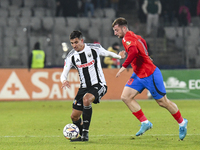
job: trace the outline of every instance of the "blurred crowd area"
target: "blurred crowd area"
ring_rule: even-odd
[[[159,14],[159,18],[158,27],[152,29],[151,34],[146,35],[147,17],[142,8],[144,0],[0,0],[0,68],[27,68],[28,64],[28,57],[32,50],[36,42],[40,42],[41,48],[46,52],[46,67],[63,67],[63,53],[62,43],[66,42],[70,50],[69,35],[73,30],[78,30],[82,31],[85,37],[85,42],[95,43],[99,43],[106,49],[114,43],[117,42],[121,44],[121,40],[114,36],[111,25],[113,21],[116,17],[124,17],[128,20],[130,30],[143,36],[148,43],[150,56],[153,58],[155,64],[162,69],[187,68],[199,68],[200,66],[200,10],[198,7],[199,0],[160,0],[162,7],[161,14]],[[181,23],[181,17],[183,16],[181,12],[185,12],[186,14],[187,23],[185,24]],[[123,49],[122,44],[120,49]]]

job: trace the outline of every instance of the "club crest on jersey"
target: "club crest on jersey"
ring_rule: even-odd
[[[126,44],[126,45],[130,45],[131,43],[131,41],[127,41]]]

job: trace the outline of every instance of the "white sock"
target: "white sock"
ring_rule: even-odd
[[[179,126],[184,126],[185,122],[184,119],[180,124],[179,122]]]
[[[150,121],[147,120],[140,123],[146,123],[146,124]]]

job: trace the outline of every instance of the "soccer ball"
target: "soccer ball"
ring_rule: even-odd
[[[65,138],[71,140],[71,139],[75,139],[79,137],[79,128],[74,124],[67,124],[64,128],[63,130],[63,134]]]

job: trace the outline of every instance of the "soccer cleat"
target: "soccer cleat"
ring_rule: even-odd
[[[144,123],[144,121],[141,125],[141,126],[140,130],[136,133],[136,136],[140,136],[141,135],[145,132],[153,127],[153,125],[149,120],[148,123]]]
[[[186,119],[184,119],[185,123],[183,126],[179,126],[179,136],[180,140],[183,140],[185,137],[187,133],[187,128],[188,120]]]
[[[89,139],[88,135],[88,131],[83,131],[82,134],[81,138],[83,142],[84,141],[88,141]]]
[[[82,141],[81,136],[75,139],[71,139],[70,142],[78,142]]]
[[[88,135],[88,131],[83,131],[82,134],[83,135],[75,139],[70,140],[70,142],[77,142],[88,141],[89,140]]]

